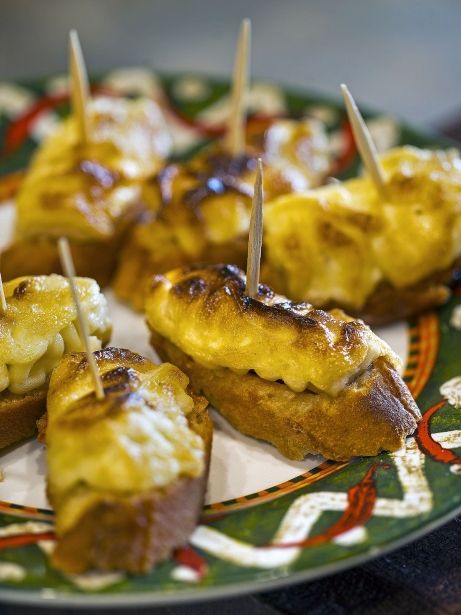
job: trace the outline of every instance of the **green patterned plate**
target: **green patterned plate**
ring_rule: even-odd
[[[218,597],[270,589],[288,583],[315,578],[356,564],[395,548],[435,528],[461,511],[461,375],[461,289],[456,290],[451,302],[438,311],[378,331],[405,360],[405,378],[424,415],[414,438],[408,438],[405,450],[341,464],[310,456],[301,462],[286,461],[272,447],[237,434],[223,419],[214,414],[216,430],[207,500],[201,520],[188,545],[148,575],[100,574],[65,576],[50,567],[48,557],[54,545],[53,516],[45,497],[45,468],[43,448],[33,440],[2,453],[0,464],[5,478],[0,484],[0,599],[20,602],[83,605],[161,604]],[[228,107],[228,83],[196,75],[156,75],[145,69],[126,69],[108,73],[92,81],[95,91],[133,96],[146,95],[155,98],[164,108],[174,139],[174,158],[188,157],[203,143],[221,134]],[[0,84],[0,230],[0,248],[10,237],[14,212],[12,199],[35,146],[69,111],[65,77],[57,76],[46,80]],[[250,95],[251,122],[256,124],[268,116],[314,116],[326,122],[335,152],[335,175],[346,177],[357,173],[358,160],[341,104],[309,93],[289,91],[267,83],[255,83]],[[435,147],[447,143],[403,125],[386,116],[369,114],[368,121],[379,150],[401,143]],[[142,319],[120,304],[108,293],[116,327],[113,343],[152,356]]]

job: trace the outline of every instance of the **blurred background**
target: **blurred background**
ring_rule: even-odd
[[[357,100],[419,124],[436,125],[461,112],[461,2],[453,0],[313,0],[59,0],[0,0],[0,80],[31,77],[66,71],[68,30],[73,27],[78,29],[89,71],[95,72],[114,67],[140,65],[166,70],[202,71],[220,75],[230,74],[239,23],[243,17],[251,17],[253,26],[253,75],[337,95],[339,82],[346,81]]]

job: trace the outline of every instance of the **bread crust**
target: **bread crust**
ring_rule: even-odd
[[[76,270],[81,277],[89,277],[95,279],[101,287],[107,286],[110,282],[118,261],[120,249],[129,230],[142,216],[146,208],[140,201],[127,212],[116,233],[110,238],[97,241],[78,241],[69,239],[72,254]],[[14,242],[1,254],[2,270],[2,275],[5,282],[18,277],[34,275],[47,275],[62,271],[57,245],[57,239],[49,237],[36,237],[38,238],[19,239]]]
[[[348,313],[361,318],[367,323],[376,326],[384,325],[399,320],[408,318],[443,305],[451,297],[451,287],[455,280],[459,278],[461,266],[461,257],[448,268],[435,273],[417,284],[400,289],[396,288],[388,283],[381,283],[372,293],[363,307],[355,311],[348,308]]]
[[[46,389],[38,389],[24,395],[17,395],[7,391],[0,392],[0,449],[18,442],[24,439],[32,437],[36,430],[36,422],[45,413],[46,407]]]
[[[199,365],[172,343],[154,332],[151,339],[154,347],[163,360],[168,360],[176,365],[189,376],[191,384],[197,394],[203,394],[236,429],[245,434],[271,443],[286,457],[299,460],[310,454],[320,454],[333,460],[347,460],[355,456],[373,456],[384,450],[395,451],[403,446],[405,437],[413,432],[421,416],[418,408],[401,378],[385,359],[380,358],[361,376],[353,383],[345,387],[337,397],[309,392],[295,393],[282,383],[263,380],[255,374],[238,375],[225,368],[208,369]]]
[[[193,395],[194,408],[188,417],[189,426],[204,439],[206,455],[206,468],[202,475],[196,478],[181,478],[163,490],[153,489],[143,493],[117,496],[111,493],[103,493],[96,503],[89,508],[76,525],[60,537],[51,559],[53,566],[68,573],[80,573],[93,569],[104,571],[123,570],[132,573],[144,573],[150,570],[154,565],[170,556],[174,549],[184,545],[197,523],[202,509],[207,480],[212,438],[212,423],[206,408],[208,404],[204,398]]]

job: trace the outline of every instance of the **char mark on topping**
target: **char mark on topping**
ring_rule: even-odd
[[[24,297],[26,293],[29,286],[30,281],[28,280],[24,280],[14,289],[13,293],[13,297],[18,300]]]
[[[118,394],[123,392],[128,393],[136,387],[139,382],[139,379],[135,371],[131,368],[120,366],[103,374],[102,379],[105,394],[117,393]]]
[[[279,303],[271,303],[276,294],[265,284],[259,284],[258,289],[258,299],[254,299],[245,295],[245,284],[242,271],[237,266],[228,264],[204,265],[195,264],[181,269],[181,280],[172,286],[172,290],[174,294],[190,301],[207,293],[203,306],[207,312],[213,312],[226,296],[231,298],[239,310],[243,312],[254,312],[269,320],[303,328],[321,326],[321,322],[332,317],[322,310],[311,310],[309,317],[299,311],[306,309],[307,303],[295,303],[285,300]],[[154,279],[152,287],[163,281],[163,276],[159,275]],[[190,274],[195,274],[191,277],[186,277]],[[352,331],[350,326],[348,332]]]
[[[114,185],[119,178],[119,174],[111,170],[97,162],[90,160],[83,160],[78,164],[78,169],[94,180],[103,188],[109,189]]]
[[[156,179],[160,194],[161,206],[165,206],[170,204],[172,200],[173,196],[173,181],[179,171],[178,165],[174,164],[170,164],[165,167],[157,174]]]
[[[121,361],[121,360],[141,365],[149,362],[142,356],[136,353],[124,348],[112,347],[108,347],[97,351],[94,354],[97,361],[115,361],[113,360]],[[85,356],[82,360],[86,360]]]
[[[148,362],[145,358],[138,354],[124,348],[109,347],[96,351],[93,353],[98,364],[104,364],[104,362],[112,362],[116,361],[120,362],[125,361],[132,364],[142,365]],[[86,354],[82,353],[71,353],[76,362],[75,373],[81,373],[87,370],[88,364]]]
[[[177,283],[172,287],[172,292],[176,295],[183,297],[185,299],[193,300],[203,294],[208,290],[208,285],[206,281],[202,278],[197,276],[188,278]]]
[[[228,175],[237,177],[248,171],[256,170],[257,162],[255,157],[244,154],[234,157],[224,152],[210,154],[206,159],[210,173],[218,177]]]
[[[245,172],[254,170],[256,167],[256,158],[244,154],[234,158],[226,153],[216,153],[210,155],[205,159],[207,167],[205,171],[199,171],[195,173],[191,173],[199,183],[197,187],[190,190],[184,195],[184,203],[195,212],[198,217],[200,217],[199,207],[202,201],[210,196],[223,194],[226,192],[233,192],[249,198],[253,197],[253,191],[245,184],[241,181],[241,177]]]

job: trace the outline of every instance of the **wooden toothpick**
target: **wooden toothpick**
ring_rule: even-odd
[[[87,109],[89,98],[89,88],[87,72],[78,36],[76,30],[71,30],[69,34],[69,66],[72,107],[78,123],[80,137],[82,142],[88,142],[89,136],[88,116]]]
[[[5,314],[7,310],[7,304],[3,286],[2,277],[0,272],[0,313]]]
[[[262,159],[259,157],[255,182],[249,232],[247,265],[246,284],[245,291],[246,295],[253,298],[257,298],[260,270],[261,253],[263,229],[263,174]]]
[[[385,176],[377,155],[377,152],[369,131],[357,106],[349,90],[345,84],[341,84],[341,90],[344,100],[348,116],[356,144],[363,162],[371,178],[380,197],[384,200],[388,199]]]
[[[226,142],[226,146],[229,153],[235,158],[244,151],[245,144],[246,120],[246,105],[248,89],[250,53],[251,23],[249,19],[244,19],[241,25],[235,58],[231,99],[231,104]]]
[[[105,396],[101,378],[99,373],[97,364],[94,356],[90,348],[89,333],[86,321],[83,317],[83,313],[77,291],[75,280],[75,270],[67,238],[63,237],[58,240],[58,248],[62,267],[68,280],[74,302],[76,308],[79,325],[81,335],[83,339],[88,362],[92,373],[97,400],[102,400]]]

